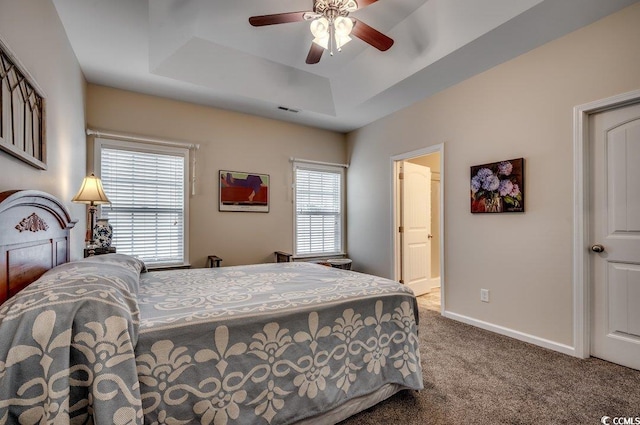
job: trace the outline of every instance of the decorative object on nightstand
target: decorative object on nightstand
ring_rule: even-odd
[[[84,258],[91,257],[89,256],[101,255],[105,254],[116,253],[116,247],[112,246],[108,247],[100,247],[88,248],[88,247],[84,249]]]
[[[72,198],[72,202],[88,204],[89,206],[90,222],[87,228],[87,236],[85,240],[87,243],[87,249],[91,250],[95,250],[96,246],[94,242],[93,230],[95,223],[95,213],[97,209],[96,205],[111,203],[106,195],[102,186],[101,180],[92,173],[91,175],[84,178],[80,189],[76,195]]]
[[[207,259],[207,267],[212,268],[217,268],[221,267],[222,258],[219,257],[215,255],[209,255]]]
[[[345,270],[351,270],[352,260],[347,258],[337,258],[335,259],[328,259],[327,262],[331,267],[337,268]]]
[[[108,219],[104,218],[98,218],[96,224],[93,229],[93,237],[98,247],[107,248],[111,246],[113,234],[113,230],[112,226],[108,223]]]

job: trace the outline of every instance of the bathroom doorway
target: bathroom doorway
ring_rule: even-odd
[[[444,311],[444,289],[442,276],[443,256],[442,185],[443,145],[433,147],[411,152],[393,157],[394,199],[394,239],[394,271],[395,279],[409,286],[417,294],[420,305],[433,310]]]

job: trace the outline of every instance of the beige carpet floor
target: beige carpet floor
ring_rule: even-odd
[[[372,425],[385,424],[419,425],[470,424],[559,424],[563,425],[600,424],[602,416],[630,418],[640,418],[640,372],[593,358],[582,360],[499,335],[445,318],[437,312],[420,308],[420,335],[422,364],[425,389],[419,392],[404,391],[373,407],[342,422],[341,425]]]

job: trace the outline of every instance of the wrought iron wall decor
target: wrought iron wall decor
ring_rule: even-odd
[[[45,99],[42,92],[23,66],[19,62],[6,45],[0,39],[0,149],[39,169],[46,169]]]

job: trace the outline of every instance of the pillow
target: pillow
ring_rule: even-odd
[[[140,273],[147,270],[144,264],[140,259],[127,255],[114,253],[88,257],[60,265],[46,272],[39,281],[54,282],[62,280],[84,279],[91,281],[100,280],[105,284],[112,287],[116,286],[125,291],[135,298],[138,294]]]
[[[124,254],[113,253],[109,254],[105,254],[87,257],[77,261],[86,262],[116,264],[129,269],[138,273],[138,274],[147,272],[147,268],[143,261],[136,257]]]

